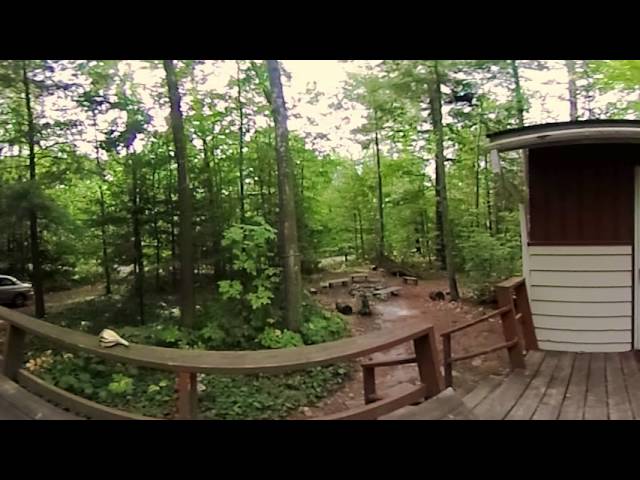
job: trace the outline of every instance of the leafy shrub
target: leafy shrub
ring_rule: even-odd
[[[276,239],[276,231],[260,217],[255,217],[250,224],[234,225],[226,230],[224,235],[223,246],[231,248],[233,261],[231,266],[232,274],[235,278],[218,281],[218,289],[221,296],[227,302],[227,309],[230,315],[219,318],[218,323],[232,343],[243,345],[250,339],[255,339],[259,333],[263,331],[274,314],[272,303],[279,280],[280,269],[274,266],[273,244]]]
[[[301,334],[305,344],[315,344],[333,341],[345,337],[348,332],[348,328],[344,319],[336,315],[328,314],[317,315],[317,314],[304,322],[301,328]]]
[[[280,330],[272,327],[268,327],[258,336],[257,341],[264,347],[274,349],[293,347],[300,346],[304,344],[302,337],[297,333],[287,330]]]
[[[472,295],[479,300],[487,300],[491,298],[495,284],[504,279],[519,273],[520,267],[521,250],[519,236],[510,233],[502,235],[492,236],[484,230],[477,229],[463,241],[459,243],[463,254],[465,279]]]

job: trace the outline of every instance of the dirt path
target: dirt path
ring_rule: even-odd
[[[47,312],[57,311],[73,303],[87,300],[100,295],[104,292],[104,286],[100,284],[85,286],[73,289],[45,294],[45,304]],[[34,317],[35,311],[35,306],[32,298],[26,306],[15,310]],[[0,352],[2,352],[5,332],[5,322],[0,321]]]
[[[45,294],[45,304],[47,312],[59,311],[60,309],[64,308],[73,303],[85,301],[98,296],[104,293],[104,287],[101,283],[62,291]],[[35,306],[32,299],[25,307],[16,310],[29,315],[34,315]]]
[[[401,279],[375,272],[367,272],[370,281],[383,282],[388,286],[403,286],[400,294],[385,301],[377,300],[371,302],[373,315],[369,317],[354,315],[346,317],[355,335],[364,334],[382,328],[394,328],[409,319],[421,318],[435,327],[436,334],[450,327],[464,323],[489,311],[490,307],[484,308],[467,301],[458,302],[430,301],[428,294],[434,290],[448,291],[446,278],[431,280],[421,280],[418,285],[404,285]],[[502,351],[456,364],[454,368],[454,387],[463,394],[473,389],[479,381],[489,375],[505,375],[508,371],[508,360],[506,352]],[[352,379],[347,382],[341,390],[315,407],[305,407],[291,418],[302,418],[334,413],[353,407],[363,405],[362,375],[359,369]],[[453,338],[453,355],[472,352],[503,341],[499,320],[492,320],[456,334]],[[395,366],[377,370],[377,386],[380,391],[403,382],[416,383],[418,379],[416,365]],[[333,309],[336,301],[349,303],[357,309],[358,301],[349,295],[349,287],[335,287],[331,289],[324,289],[318,296],[319,303]],[[413,352],[411,345],[406,344],[384,353],[393,356],[398,356]],[[323,275],[322,280],[347,277],[345,273]],[[442,356],[442,344],[438,341],[438,347]]]

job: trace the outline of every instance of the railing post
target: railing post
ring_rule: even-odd
[[[421,382],[426,385],[428,398],[432,397],[444,390],[444,384],[440,367],[440,363],[436,343],[434,330],[432,326],[426,335],[421,337],[414,339],[414,349]]]
[[[515,288],[515,305],[516,311],[522,315],[521,320],[521,328],[523,335],[524,345],[527,351],[538,350],[538,343],[532,316],[531,307],[529,301],[526,283],[524,280]]]
[[[363,377],[364,395],[364,400],[365,404],[373,403],[376,399],[376,390],[375,369],[374,367],[364,366],[362,368]]]
[[[198,401],[197,374],[193,372],[179,372],[177,380],[178,386],[178,419],[183,420],[189,420],[197,418]]]
[[[509,307],[509,309],[501,314],[501,320],[505,341],[509,342],[516,339],[516,343],[508,348],[508,352],[512,369],[521,368],[525,369],[522,341],[518,333],[518,326],[516,318],[512,292],[511,288],[508,287],[496,286],[496,294],[499,307]]]
[[[10,324],[9,323],[6,334],[4,353],[4,357],[3,374],[10,379],[15,381],[17,378],[17,373],[22,367],[24,356],[24,347],[26,335],[24,331]]]
[[[442,336],[443,344],[443,349],[444,381],[445,387],[452,387],[453,385],[452,361],[451,360],[452,356],[451,347],[451,334],[446,334]]]

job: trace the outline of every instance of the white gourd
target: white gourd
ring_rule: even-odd
[[[112,330],[108,329],[104,329],[99,336],[100,346],[107,348],[108,347],[112,347],[119,344],[125,346],[129,346],[129,343]]]

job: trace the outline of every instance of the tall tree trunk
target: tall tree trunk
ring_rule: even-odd
[[[215,268],[215,261],[218,251],[216,248],[217,231],[219,230],[219,226],[218,213],[215,207],[215,194],[214,181],[211,169],[211,165],[209,159],[209,148],[208,143],[205,137],[202,137],[203,147],[204,186],[205,187],[208,212],[207,210],[206,218],[210,218],[210,230],[212,242],[211,246],[208,249],[205,245],[204,249],[205,255],[210,248],[209,256]]]
[[[433,265],[433,260],[431,254],[431,244],[429,236],[428,225],[428,212],[426,208],[422,214],[423,235],[425,246],[427,260],[431,269]]]
[[[170,237],[171,259],[171,268],[170,270],[172,290],[175,292],[177,288],[177,272],[176,270],[177,260],[176,237],[175,228],[174,204],[172,187],[173,185],[173,175],[170,175],[170,182],[167,189],[167,207],[170,224]]]
[[[96,164],[100,178],[98,183],[99,195],[100,217],[100,225],[102,249],[102,256],[103,270],[105,278],[105,294],[109,296],[112,292],[111,281],[111,274],[109,262],[106,229],[106,210],[103,185],[104,179],[104,171],[100,162],[100,149],[97,134],[97,116],[95,111],[92,111],[95,134],[95,146]]]
[[[222,177],[221,170],[216,159],[216,153],[215,138],[213,138],[211,148],[211,160],[210,164],[212,169],[211,175],[213,187],[213,192],[215,192],[214,200],[210,207],[215,213],[215,219],[216,223],[213,235],[212,248],[213,248],[214,268],[215,276],[219,278],[224,275],[225,263],[222,254],[223,220],[224,216],[223,209],[223,202],[221,193]]]
[[[510,63],[514,85],[514,96],[516,107],[518,126],[520,128],[524,127],[524,98],[521,86],[518,66],[516,60],[511,60]]]
[[[266,60],[271,90],[272,107],[276,133],[276,153],[278,176],[279,206],[279,229],[281,240],[281,253],[284,273],[285,313],[284,317],[287,328],[294,331],[299,330],[302,318],[302,290],[301,265],[298,244],[297,219],[295,200],[295,179],[294,170],[289,153],[287,119],[287,112],[282,87],[280,66],[278,60]]]
[[[450,294],[452,300],[457,301],[459,296],[452,251],[453,250],[451,225],[449,221],[446,182],[446,177],[444,147],[444,136],[442,120],[442,100],[440,83],[441,83],[437,60],[434,60],[432,67],[433,72],[429,82],[429,96],[430,100],[433,125],[436,139],[436,170],[440,172],[438,176],[439,181],[436,187],[437,196],[440,200],[440,208],[444,234],[444,247]]]
[[[133,152],[129,151],[132,167],[132,192],[131,196],[132,204],[132,226],[134,241],[134,260],[135,282],[135,290],[138,301],[139,313],[139,323],[144,325],[144,265],[140,219],[140,199],[139,174],[138,155]]]
[[[362,218],[360,209],[357,209],[358,223],[360,242],[361,250],[360,248],[361,254],[361,258],[364,259],[366,258],[366,255],[363,232],[362,219]]]
[[[170,115],[175,148],[175,154],[178,170],[179,233],[180,273],[180,290],[181,320],[184,325],[189,328],[193,327],[195,306],[193,284],[193,243],[192,204],[188,173],[186,143],[181,106],[181,99],[176,78],[174,65],[172,60],[164,60],[164,64],[171,110]]]
[[[479,226],[480,222],[480,160],[481,152],[482,116],[482,112],[483,111],[479,110],[477,127],[476,148],[475,163],[474,167],[475,173],[475,201],[476,221],[476,225]]]
[[[377,112],[374,108],[374,127],[375,131],[374,136],[376,161],[378,204],[378,210],[379,230],[377,254],[378,262],[382,261],[385,255],[384,221],[383,190],[382,185],[381,164],[380,157],[379,140],[377,118]]]
[[[37,318],[43,318],[45,314],[43,279],[41,263],[37,212],[33,206],[29,210],[30,236],[31,255],[32,263],[32,282],[34,291],[35,303],[35,314]],[[27,120],[27,138],[29,153],[29,176],[34,188],[36,187],[36,179],[35,130],[31,99],[30,82],[27,71],[26,61],[22,61],[22,81],[24,89],[24,98]]]
[[[243,158],[244,142],[244,114],[242,100],[241,71],[240,62],[236,60],[237,72],[237,98],[239,114],[239,155],[238,160],[239,182],[240,217],[240,221],[243,225],[245,221],[245,206],[244,183],[244,168],[243,164],[244,156]]]
[[[446,270],[445,240],[444,225],[442,215],[441,198],[436,187],[435,209],[436,237],[435,253],[439,268],[442,271]],[[436,168],[435,177],[435,181],[436,185],[439,185],[441,181],[441,173],[440,169]],[[437,161],[436,166],[437,168]]]
[[[568,75],[568,87],[570,110],[570,121],[576,121],[577,119],[578,108],[577,105],[577,88],[576,81],[575,60],[566,60],[565,63],[567,69]]]
[[[354,210],[353,215],[353,220],[354,242],[354,254],[355,258],[360,258],[359,252],[358,237],[357,213]]]
[[[488,164],[488,156],[485,152],[484,159],[484,169],[485,187],[486,197],[487,219],[487,225],[489,231],[493,236],[494,232],[492,206],[491,198],[492,194],[491,181],[491,173]]]
[[[153,206],[153,231],[155,247],[155,287],[156,291],[160,292],[160,269],[161,247],[161,242],[159,228],[159,224],[158,211],[156,205],[157,205],[156,184],[157,172],[154,164],[152,171],[152,197],[151,202]]]

